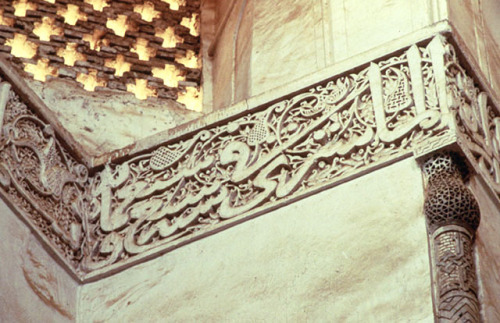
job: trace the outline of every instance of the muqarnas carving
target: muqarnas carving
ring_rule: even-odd
[[[435,155],[424,164],[424,172],[427,176],[428,182],[425,204],[424,208],[430,230],[434,231],[438,228],[447,225],[455,224],[465,227],[473,233],[479,225],[479,208],[475,198],[469,189],[464,185],[464,170],[460,171],[460,159],[455,153],[441,153]],[[462,169],[466,169],[463,165]]]
[[[434,271],[435,271],[437,317],[440,322],[480,322],[479,305],[477,295],[477,281],[473,256],[473,244],[475,232],[479,226],[480,218],[479,207],[473,195],[464,183],[464,173],[465,167],[461,167],[462,162],[457,154],[448,152],[436,154],[428,159],[423,165],[423,170],[427,178],[427,185],[424,209],[430,234],[432,239]]]

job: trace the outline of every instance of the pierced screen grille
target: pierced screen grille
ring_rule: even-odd
[[[186,105],[190,109],[201,110],[201,66],[199,29],[200,21],[200,1],[180,0],[122,0],[118,1],[102,0],[20,0],[16,1],[0,0],[0,51],[11,55],[13,62],[35,79],[43,82],[53,78],[72,79],[87,91],[114,90],[132,92],[139,100],[151,97],[176,100]]]

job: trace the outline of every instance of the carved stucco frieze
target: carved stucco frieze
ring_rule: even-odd
[[[414,46],[401,55],[371,65],[358,73],[345,76],[311,88],[291,98],[266,107],[220,126],[204,129],[189,139],[162,146],[150,153],[142,155],[116,166],[110,165],[90,180],[85,225],[91,233],[86,241],[82,270],[90,271],[121,262],[141,254],[211,230],[321,188],[373,166],[408,153],[431,138],[439,138],[447,133],[446,120],[441,118],[441,110],[434,84],[433,62],[428,49]]]
[[[473,252],[474,236],[480,221],[480,213],[478,204],[475,198],[464,182],[464,173],[465,167],[460,167],[462,163],[459,156],[453,153],[437,153],[428,158],[423,165],[423,170],[427,180],[424,210],[426,217],[430,238],[432,260],[433,266],[435,307],[436,317],[439,322],[480,322],[480,306],[478,300],[477,280]]]
[[[11,88],[10,83],[0,81],[0,109],[2,117],[2,135],[0,139],[0,188],[7,201],[48,240],[51,244],[68,263],[77,267],[82,259],[81,247],[83,242],[84,230],[82,226],[82,219],[74,209],[84,190],[84,185],[88,185],[88,169],[73,158],[56,137],[53,128],[34,113]]]
[[[118,268],[166,250],[331,186],[411,154],[421,155],[455,141],[455,136],[448,69],[450,58],[448,47],[440,36],[423,46],[414,45],[389,59],[373,62],[354,73],[331,79],[269,105],[264,105],[247,113],[201,129],[191,137],[172,140],[151,151],[128,158],[118,164],[110,163],[88,176],[88,170],[73,159],[60,143],[58,137],[10,89],[3,119],[1,156],[2,174],[1,188],[11,204],[69,262],[76,273],[83,278]]]
[[[450,98],[452,110],[455,116],[457,132],[459,136],[459,144],[475,169],[482,176],[493,191],[500,197],[500,111],[493,103],[486,93],[457,61],[456,54],[453,47],[448,46],[447,55],[445,55],[448,90]]]

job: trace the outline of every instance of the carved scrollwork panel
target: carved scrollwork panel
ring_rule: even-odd
[[[189,138],[176,139],[161,145],[151,152],[130,157],[119,164],[109,163],[89,176],[86,168],[78,163],[64,148],[50,126],[34,113],[5,82],[0,85],[0,110],[4,111],[0,151],[0,184],[7,197],[55,246],[81,276],[130,263],[152,251],[161,251],[245,218],[307,195],[412,153],[423,154],[453,142],[456,138],[449,111],[459,111],[457,102],[467,102],[474,109],[471,102],[482,102],[481,95],[472,100],[462,91],[458,75],[464,72],[455,66],[449,47],[440,36],[425,46],[412,46],[400,54],[370,64],[365,68],[305,89],[276,103],[262,106],[227,122],[205,127]],[[494,153],[489,152],[477,162],[492,176],[498,167]],[[498,141],[480,131],[482,150],[498,146]],[[490,135],[498,122],[488,109]],[[478,116],[468,110],[456,113],[473,120]],[[468,123],[464,129],[476,129]]]
[[[54,247],[61,252],[70,263],[77,266],[82,256],[81,247],[83,240],[83,232],[81,214],[75,212],[74,205],[79,199],[87,180],[88,172],[86,167],[78,163],[61,145],[50,125],[45,123],[30,110],[13,90],[3,81],[0,102],[3,108],[2,135],[0,142],[0,186],[10,203],[17,206],[22,214],[28,217],[29,222],[46,236]]]
[[[448,46],[448,51],[446,57],[446,66],[448,86],[448,90],[452,103],[452,107],[455,117],[458,131],[462,140],[460,141],[467,156],[473,165],[486,181],[495,193],[500,197],[500,111],[493,105],[486,92],[482,91],[474,80],[458,62],[456,54],[453,48]]]
[[[432,83],[431,59],[427,49],[414,46],[404,54],[376,63],[358,73],[341,77],[306,90],[290,98],[245,115],[226,124],[202,130],[191,138],[162,146],[150,153],[138,156],[119,165],[109,165],[90,180],[85,203],[89,233],[82,270],[89,272],[133,258],[140,254],[217,228],[229,221],[251,215],[254,210],[274,206],[296,196],[300,196],[385,161],[412,151],[431,138],[449,133],[440,116],[440,109],[430,91],[423,89],[424,84]]]

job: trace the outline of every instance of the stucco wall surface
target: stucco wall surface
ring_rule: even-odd
[[[77,283],[63,270],[45,250],[40,243],[30,232],[28,228],[7,206],[0,198],[0,322],[5,323],[58,322],[71,322],[76,320]]]
[[[496,0],[468,1],[458,1],[448,0],[450,22],[454,27],[463,41],[461,45],[463,50],[481,71],[492,88],[497,100],[500,99],[500,2]]]
[[[154,98],[142,101],[135,98],[132,94],[103,91],[98,93],[85,91],[64,80],[54,79],[43,84],[32,80],[26,80],[34,91],[55,114],[58,120],[77,142],[86,156],[97,157],[133,144],[137,141],[160,132],[173,128],[201,116],[198,112],[180,109],[178,103],[167,100],[161,102]]]
[[[486,323],[500,322],[500,218],[500,203],[494,202],[495,198],[477,177],[471,181],[471,187],[476,198],[480,206],[481,216],[481,222],[476,235],[476,260],[480,292],[479,298],[482,308],[482,314],[483,318]]]
[[[214,109],[221,109],[245,99],[258,95],[342,61],[351,57],[381,46],[447,18],[447,9],[445,0],[428,1],[382,0],[313,0],[309,1],[289,0],[272,1],[254,0],[237,0],[233,8],[230,1],[217,2],[218,10],[217,20],[220,25],[226,12],[230,12],[224,31],[221,33],[213,60],[214,64]],[[204,60],[211,60],[206,55]]]
[[[81,286],[78,318],[82,322],[256,322],[318,322],[331,321],[354,322],[433,322],[428,251],[424,218],[422,214],[423,196],[421,173],[416,163],[411,158],[337,187],[330,189],[175,250],[151,261],[135,266],[113,276]]]

